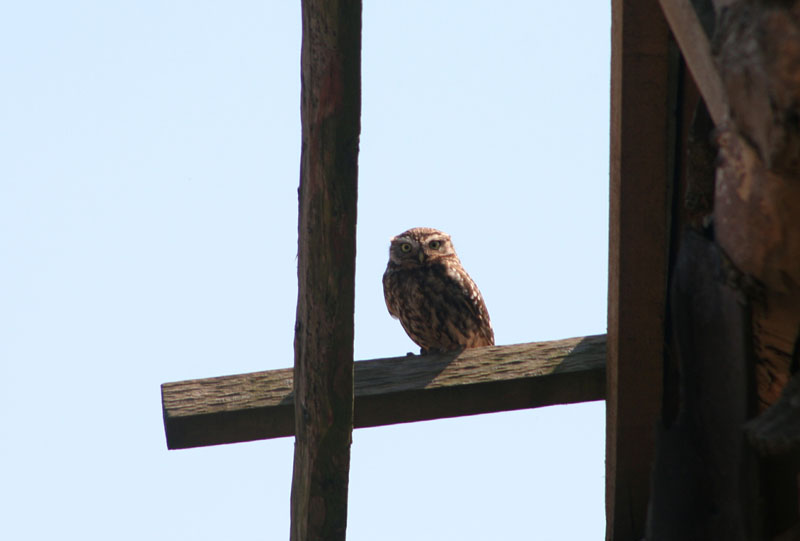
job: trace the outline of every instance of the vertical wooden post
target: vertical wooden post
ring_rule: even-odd
[[[668,208],[669,204],[668,153],[668,66],[669,32],[657,0],[612,0],[610,207],[607,402],[606,487],[607,539],[617,541],[640,540],[644,534],[654,442],[654,428],[660,409],[664,338],[664,321],[668,256]]]
[[[353,328],[356,233],[357,170],[360,128],[361,1],[357,0],[302,0],[303,31],[301,61],[302,97],[302,146],[299,203],[298,299],[295,332],[295,367],[294,378],[296,439],[291,501],[291,539],[297,541],[309,539],[345,540],[351,435],[353,423]]]

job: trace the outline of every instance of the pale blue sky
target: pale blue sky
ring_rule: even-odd
[[[300,136],[299,103],[300,2],[140,1],[9,2],[0,9],[0,422],[0,539],[164,540],[288,539],[293,442],[291,438],[181,451],[166,451],[160,407],[160,383],[291,366],[296,293],[296,231]],[[364,5],[362,134],[360,160],[355,358],[389,357],[417,350],[383,305],[381,282],[390,237],[412,226],[432,226],[450,232],[463,263],[484,293],[499,345],[603,333],[606,321],[610,5],[600,2],[374,2]],[[359,430],[353,436],[348,537],[352,540],[603,539],[604,407],[600,402]]]

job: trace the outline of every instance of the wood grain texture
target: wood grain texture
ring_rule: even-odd
[[[671,179],[668,174],[671,139],[668,122],[670,101],[669,30],[657,0],[612,0],[612,55],[611,70],[609,264],[606,475],[606,509],[607,539],[615,541],[639,541],[644,534],[654,447],[654,429],[661,407],[666,293],[668,258]]]
[[[755,359],[754,372],[760,415],[750,426],[750,437],[760,450],[770,452],[760,460],[761,481],[758,509],[764,526],[763,538],[781,540],[800,539],[800,452],[790,444],[796,436],[795,423],[787,422],[797,413],[795,380],[800,362],[800,177],[800,2],[739,1],[720,13],[714,45],[716,60],[730,103],[731,123],[718,132],[719,153],[714,206],[715,238],[735,269],[747,278],[752,324],[750,342]]]
[[[604,399],[605,388],[605,335],[545,342],[471,349],[459,354],[399,357],[355,362],[355,427],[364,427],[580,402]],[[175,449],[289,436],[294,434],[294,405],[292,368],[162,384],[162,399],[168,448]]]
[[[689,69],[702,95],[710,114],[716,125],[720,125],[729,120],[729,111],[726,93],[712,56],[710,42],[699,20],[694,8],[689,0],[660,0],[660,4]]]
[[[647,537],[648,541],[703,539],[733,541],[758,540],[759,522],[756,512],[759,502],[755,456],[745,447],[742,426],[752,413],[754,399],[749,342],[750,314],[728,261],[717,245],[700,233],[689,230],[682,235],[680,252],[673,267],[670,297],[670,309],[673,330],[670,349],[678,358],[681,404],[679,413],[671,423],[658,423],[658,449],[654,469]]]
[[[294,400],[295,448],[291,501],[291,540],[296,541],[311,539],[344,540],[346,531],[350,452],[353,422],[353,356],[357,189],[361,96],[361,2],[357,0],[302,0],[301,96],[302,143],[299,187],[298,298],[295,331]]]
[[[754,147],[767,170],[788,179],[796,180],[800,175],[800,125],[797,121],[800,109],[800,6],[797,2],[740,1],[720,13],[714,40],[715,59],[729,102],[731,119],[736,129],[750,145]]]

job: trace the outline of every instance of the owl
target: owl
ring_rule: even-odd
[[[400,234],[391,239],[388,264],[383,277],[384,296],[389,313],[399,320],[407,334],[421,349],[421,353],[454,351],[469,348],[494,345],[494,335],[488,312],[479,289],[464,269],[455,251],[449,235],[433,228],[414,228]]]

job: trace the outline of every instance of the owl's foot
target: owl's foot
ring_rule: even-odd
[[[455,349],[443,349],[429,348],[431,349],[420,348],[420,355],[436,355],[459,354],[466,348],[462,346]],[[411,355],[411,353],[408,354]]]

